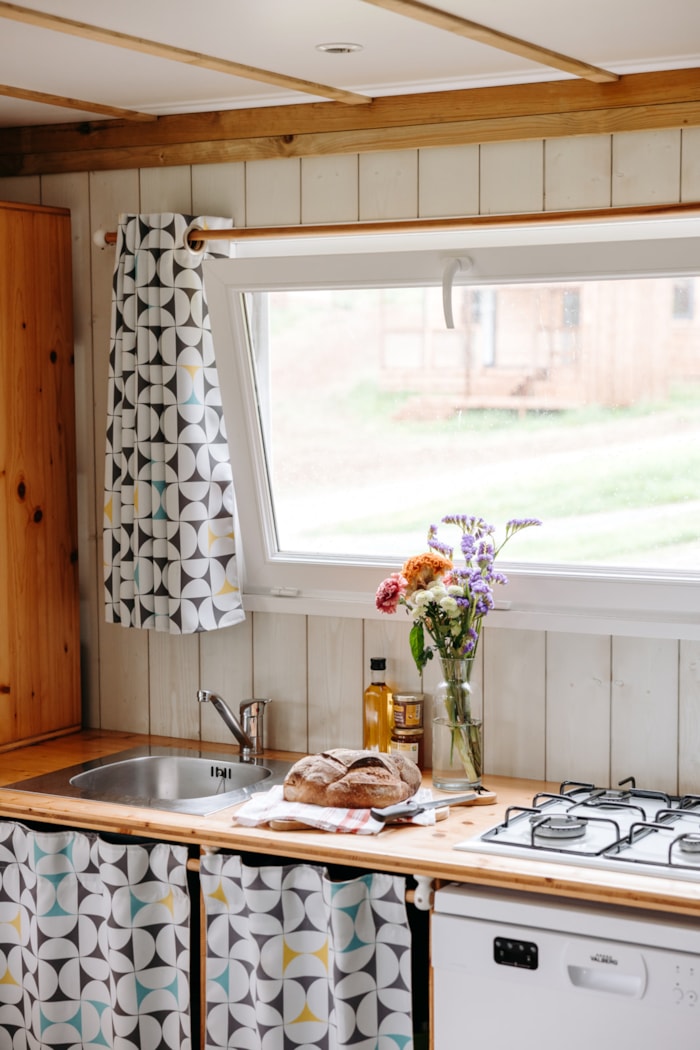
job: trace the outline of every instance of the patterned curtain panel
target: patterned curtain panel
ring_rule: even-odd
[[[230,219],[165,214],[120,216],[113,287],[106,452],[104,542],[106,621],[178,634],[226,627],[244,620],[237,575],[233,484],[201,264],[202,260],[230,254],[226,242],[208,242],[207,250],[192,250],[186,239],[188,228],[220,228],[231,225]]]
[[[0,1050],[68,1050],[187,1050],[191,1047],[189,966],[190,906],[186,880],[187,848],[162,844],[110,844],[96,835],[72,831],[34,832],[15,822],[0,822]]]
[[[237,856],[211,855],[201,858],[200,878],[206,917],[207,943],[206,970],[206,1050],[373,1050],[410,1050],[412,1044],[410,932],[405,911],[405,879],[387,874],[370,874],[345,882],[331,883],[324,868],[306,865],[253,868],[244,866]]]

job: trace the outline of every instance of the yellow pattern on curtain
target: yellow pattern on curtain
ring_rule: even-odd
[[[201,264],[204,259],[229,255],[228,243],[214,241],[195,251],[186,241],[189,228],[230,228],[231,219],[167,214],[120,216],[113,286],[105,475],[104,545],[106,620],[129,627],[148,628],[177,634],[216,629],[240,622],[245,617],[239,591],[236,555],[234,490]]]
[[[243,865],[239,857],[218,854],[201,857],[200,876],[207,925],[206,992],[206,1050],[297,1050],[301,1047],[324,1050],[411,1050],[413,1045],[411,991],[411,937],[406,914],[405,878],[374,872],[345,882],[332,882],[324,868],[301,864],[255,868]]]
[[[79,1047],[83,1050],[166,1050],[190,1048],[190,902],[187,885],[187,847],[159,843],[112,843],[93,833],[73,831],[35,831],[15,822],[0,822],[0,1047],[21,1050]]]

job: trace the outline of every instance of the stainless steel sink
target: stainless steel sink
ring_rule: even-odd
[[[252,794],[282,782],[292,763],[264,758],[245,762],[234,760],[230,754],[197,751],[177,748],[151,746],[132,749],[5,786],[9,789],[34,792],[69,798],[124,804],[198,815],[206,815],[243,801]]]

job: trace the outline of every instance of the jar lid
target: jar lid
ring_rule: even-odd
[[[386,670],[386,658],[370,658],[370,666],[371,670]]]

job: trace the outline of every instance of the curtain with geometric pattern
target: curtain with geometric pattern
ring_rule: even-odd
[[[191,1050],[190,1011],[190,904],[186,875],[187,847],[164,844],[112,843],[92,833],[73,831],[33,831],[16,822],[0,822],[0,1050]]]
[[[234,625],[245,618],[238,585],[233,484],[202,270],[202,260],[230,254],[226,241],[200,242],[194,249],[187,240],[188,230],[231,227],[231,219],[167,214],[119,216],[112,300],[105,477],[104,544],[106,621],[127,626],[183,634]]]
[[[300,864],[256,868],[243,865],[239,857],[213,853],[200,858],[200,880],[206,918],[206,1050],[411,1050],[413,1045],[411,995],[411,939],[405,904],[405,878],[371,872],[346,882],[332,882],[324,868]]]

